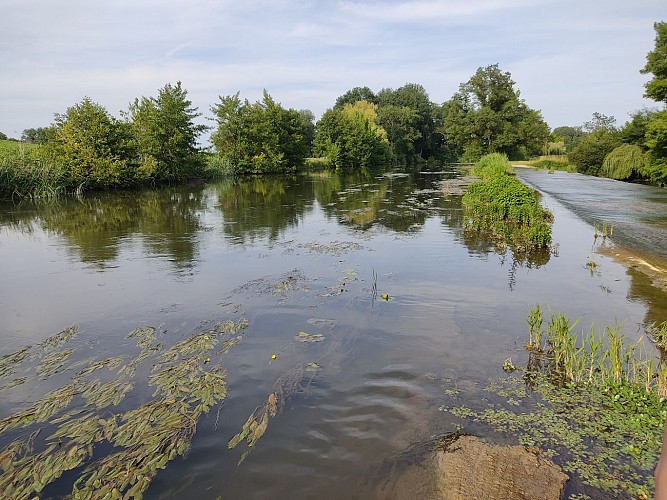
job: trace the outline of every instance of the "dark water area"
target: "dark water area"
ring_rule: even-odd
[[[497,250],[487,238],[465,232],[460,190],[443,188],[442,182],[462,175],[455,168],[440,171],[343,176],[326,174],[301,177],[230,180],[202,186],[95,195],[49,202],[0,205],[0,311],[0,356],[37,344],[70,325],[79,325],[78,334],[66,346],[73,350],[66,363],[50,377],[35,377],[33,361],[0,381],[0,385],[16,377],[26,377],[23,384],[0,391],[0,419],[25,408],[52,389],[68,382],[85,363],[112,356],[135,356],[135,342],[125,336],[136,327],[154,326],[165,349],[191,335],[226,321],[248,320],[248,326],[228,352],[210,355],[227,373],[227,399],[199,420],[189,455],[172,460],[151,484],[145,498],[370,498],[380,479],[377,473],[388,458],[433,435],[457,430],[462,421],[438,409],[443,405],[494,400],[485,387],[503,373],[502,364],[510,356],[516,365],[526,364],[527,312],[537,304],[582,320],[582,326],[623,321],[628,338],[640,338],[647,318],[665,314],[665,298],[637,273],[602,255],[595,255],[599,272],[591,273],[585,266],[594,249],[593,225],[570,204],[568,197],[589,196],[599,187],[542,188],[530,170],[520,176],[545,192],[543,202],[554,212],[557,252],[518,258],[509,250]],[[227,443],[277,388],[298,371],[298,387],[286,393],[285,404],[247,456],[243,445],[230,450]],[[133,389],[122,402],[103,411],[121,413],[151,399],[150,362],[138,368]],[[659,217],[651,212],[659,191],[625,201],[645,211],[635,220],[661,227]],[[48,487],[54,499],[72,490],[72,472]],[[605,203],[591,217],[614,222],[621,233],[628,219],[604,211]],[[14,430],[0,437],[0,448],[33,428]],[[317,342],[298,342],[299,332],[325,337]],[[492,438],[513,443],[511,434]]]

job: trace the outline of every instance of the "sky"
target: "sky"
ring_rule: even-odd
[[[582,125],[595,112],[614,116],[621,125],[632,111],[657,104],[642,97],[648,76],[639,73],[655,43],[654,22],[667,20],[666,0],[396,0],[392,1],[352,0],[63,0],[4,0],[0,28],[0,131],[18,139],[24,129],[50,125],[55,116],[88,96],[118,118],[136,97],[153,96],[166,84],[180,81],[204,120],[219,97],[240,92],[240,96],[256,102],[265,89],[286,108],[309,109],[318,117],[341,95],[355,86],[367,86],[376,91],[415,82],[422,85],[436,104],[449,100],[460,84],[467,81],[478,68],[497,63],[503,71],[509,71],[528,107],[541,110],[549,126]]]

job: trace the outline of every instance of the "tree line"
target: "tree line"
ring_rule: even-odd
[[[656,33],[654,50],[650,51],[646,58],[647,62],[640,73],[653,75],[651,80],[646,83],[644,96],[657,102],[662,108],[645,108],[631,113],[630,118],[623,126],[617,126],[615,118],[599,113],[594,113],[591,120],[580,126],[569,126],[557,127],[552,132],[550,146],[554,153],[566,153],[568,161],[576,166],[577,171],[586,174],[624,180],[639,180],[661,185],[667,184],[667,103],[667,22],[658,22],[653,25]]]
[[[667,111],[651,109],[638,110],[623,127],[617,127],[614,118],[597,113],[584,126],[558,127],[552,132],[538,111],[527,106],[510,75],[496,64],[479,68],[448,101],[436,105],[421,84],[408,83],[397,89],[384,88],[376,92],[367,87],[356,87],[342,94],[316,123],[313,112],[282,107],[266,90],[256,103],[241,98],[239,93],[221,97],[211,108],[213,127],[197,124],[201,113],[192,104],[180,82],[159,88],[156,96],[138,98],[117,118],[88,97],[58,115],[51,126],[24,130],[22,141],[39,145],[36,151],[8,159],[6,148],[0,161],[0,193],[20,192],[11,185],[26,178],[27,166],[44,179],[44,164],[65,190],[118,188],[149,184],[173,183],[228,174],[294,173],[317,165],[343,172],[393,164],[408,164],[432,159],[444,162],[473,162],[489,153],[502,153],[512,160],[524,160],[547,154],[565,157],[582,173],[625,179],[641,178],[663,184],[667,179]],[[646,95],[664,105],[667,101],[667,24],[662,22],[655,24],[656,48],[648,54],[643,73],[654,75],[646,85]],[[202,136],[209,131],[212,146],[205,150],[199,146]]]

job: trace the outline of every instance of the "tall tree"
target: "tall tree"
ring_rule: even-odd
[[[81,102],[67,109],[66,113],[56,115],[53,141],[48,142],[48,147],[58,159],[62,161],[68,170],[69,182],[73,187],[84,188],[104,188],[128,185],[134,183],[134,169],[131,161],[135,155],[131,145],[129,126],[111,116],[104,107],[85,97]]]
[[[395,153],[401,159],[413,155],[427,159],[434,153],[439,143],[432,137],[436,127],[434,116],[435,105],[431,101],[423,86],[413,83],[408,83],[395,90],[389,89],[383,89],[378,94],[378,121],[387,131],[389,141]]]
[[[187,93],[180,81],[175,85],[167,84],[158,91],[157,97],[144,97],[137,99],[130,107],[130,117],[141,160],[140,174],[144,177],[159,182],[177,182],[200,175],[204,164],[197,142],[198,138],[208,127],[195,123],[195,119],[201,115],[187,98]]]
[[[327,158],[332,168],[339,170],[355,170],[371,167],[381,166],[389,160],[390,154],[386,131],[376,123],[377,105],[362,100],[355,103],[345,105],[342,110],[328,109],[317,123],[317,131],[314,143],[314,154]]]
[[[542,118],[541,113],[528,107],[520,97],[520,92],[514,89],[514,83],[509,72],[502,72],[497,64],[478,69],[468,82],[461,84],[457,93],[445,105],[445,132],[449,140],[457,144],[464,149],[464,159],[475,160],[485,154],[496,152],[504,153],[511,159],[521,159],[541,152],[548,138],[549,128]]]
[[[212,140],[217,152],[231,163],[233,171],[238,174],[249,174],[291,172],[296,170],[303,164],[309,148],[305,135],[307,131],[307,122],[312,123],[312,117],[293,109],[285,109],[270,96],[265,90],[262,100],[252,104],[247,100],[241,101],[238,93],[231,96],[220,97],[220,101],[211,108],[216,117],[217,126],[212,136]]]
[[[369,87],[365,86],[363,87],[356,87],[348,91],[344,94],[338,97],[334,106],[333,109],[337,110],[341,110],[348,104],[354,104],[357,102],[362,100],[376,104],[378,103],[377,96]]]
[[[652,74],[653,78],[645,84],[645,96],[659,102],[667,103],[667,22],[655,22],[654,27],[656,34],[654,50],[648,53],[646,57],[647,61],[646,65],[640,72],[643,74]]]

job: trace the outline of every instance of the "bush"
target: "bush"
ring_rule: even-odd
[[[463,198],[463,203],[471,219],[467,229],[490,231],[496,240],[511,244],[520,249],[547,248],[551,242],[551,223],[554,217],[549,211],[541,207],[539,202],[540,196],[537,191],[525,185],[515,177],[509,174],[512,166],[504,155],[493,154],[484,156],[473,168],[473,172],[484,179],[470,185]]]
[[[473,175],[478,176],[485,180],[494,177],[506,175],[514,175],[514,170],[506,155],[499,153],[494,153],[483,156],[474,166],[472,170]]]
[[[536,168],[550,170],[561,170],[565,171],[572,172],[576,171],[576,167],[568,162],[566,158],[546,158],[528,162],[528,165]]]
[[[584,137],[575,148],[568,156],[568,160],[577,167],[577,171],[584,174],[598,176],[605,158],[605,157],[621,144],[616,133],[604,129],[600,129]]]

